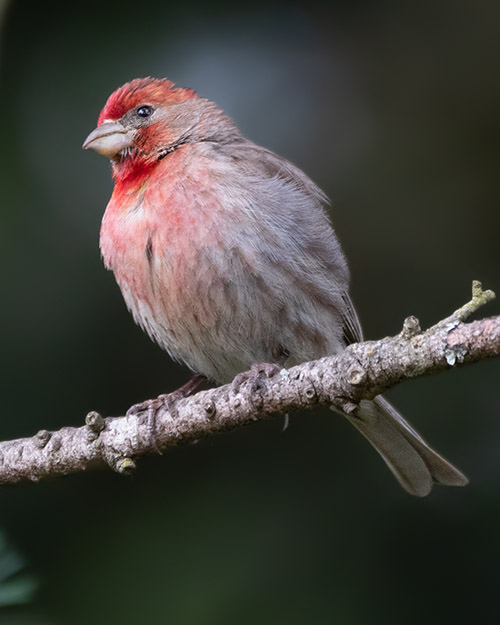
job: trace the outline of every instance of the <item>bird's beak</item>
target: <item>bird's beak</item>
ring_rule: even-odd
[[[89,134],[82,146],[83,149],[91,149],[111,159],[115,158],[123,149],[128,148],[132,146],[135,130],[128,130],[119,122],[104,122]]]

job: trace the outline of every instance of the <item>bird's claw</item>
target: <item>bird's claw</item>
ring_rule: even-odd
[[[158,397],[158,398],[141,402],[133,405],[126,411],[126,416],[136,415],[142,412],[148,411],[151,405],[156,404],[162,395]]]
[[[161,455],[157,442],[156,424],[158,412],[166,408],[170,414],[171,417],[175,419],[178,415],[176,405],[179,399],[185,398],[193,394],[208,379],[202,374],[195,374],[190,380],[178,389],[167,394],[161,394],[155,399],[148,400],[135,404],[128,409],[126,414],[127,416],[136,415],[143,412],[147,412],[147,428],[150,445]]]
[[[150,445],[161,455],[161,451],[157,443],[157,416],[160,411],[166,408],[170,414],[172,418],[176,418],[178,414],[176,406],[177,401],[185,397],[184,393],[178,391],[174,391],[170,393],[160,395],[155,399],[147,400],[131,406],[127,411],[126,416],[135,415],[143,412],[147,412],[147,430]]]
[[[281,369],[279,365],[272,363],[254,363],[250,370],[236,375],[231,384],[233,392],[238,393],[242,384],[247,381],[250,382],[250,390],[252,394],[262,389],[264,379],[269,379],[276,375]]]

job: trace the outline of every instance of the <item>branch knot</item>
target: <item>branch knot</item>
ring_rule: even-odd
[[[105,429],[105,420],[98,412],[92,411],[86,415],[85,421],[87,428],[87,441],[92,442],[96,440],[101,432]]]
[[[403,328],[401,332],[402,338],[409,339],[421,333],[421,329],[419,319],[414,316],[408,316],[404,321]]]
[[[47,444],[51,438],[52,436],[51,432],[50,432],[46,430],[40,430],[36,435],[34,438],[34,445],[40,449],[43,449]]]
[[[355,365],[349,369],[347,373],[347,380],[351,385],[356,386],[360,385],[367,380],[367,373],[365,369],[359,366]]]
[[[123,458],[119,458],[112,467],[117,472],[124,475],[131,475],[134,471],[136,469],[136,465],[133,459],[127,457]]]

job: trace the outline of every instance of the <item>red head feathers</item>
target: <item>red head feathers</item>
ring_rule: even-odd
[[[142,104],[174,104],[183,102],[198,96],[194,90],[183,88],[175,88],[174,83],[166,79],[157,79],[148,77],[141,79],[135,79],[125,84],[112,93],[101,112],[98,119],[98,127],[106,120],[118,120],[128,111],[133,108]]]

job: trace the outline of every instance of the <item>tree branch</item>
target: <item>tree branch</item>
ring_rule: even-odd
[[[349,414],[354,414],[361,399],[370,399],[403,381],[476,362],[500,354],[500,316],[469,323],[463,323],[472,313],[495,297],[493,291],[482,291],[480,282],[474,282],[472,300],[425,332],[421,331],[418,319],[411,317],[406,319],[401,333],[394,337],[354,344],[338,355],[324,358],[281,371],[270,378],[249,379],[240,385],[228,385],[202,392],[177,402],[174,416],[166,408],[158,411],[156,444],[160,450],[278,414],[319,405],[332,405]],[[135,459],[143,454],[156,452],[148,430],[146,413],[115,418],[104,418],[94,411],[87,415],[86,425],[78,428],[67,427],[55,432],[41,431],[33,437],[0,443],[0,484],[13,483],[25,480],[37,481],[44,477],[83,471],[93,464],[104,462],[120,473],[127,474],[135,468]]]

